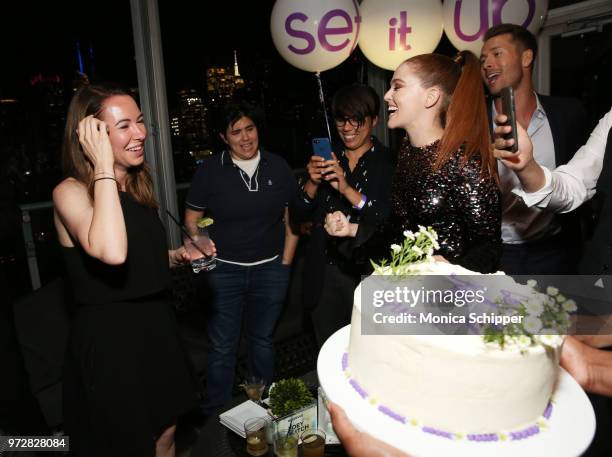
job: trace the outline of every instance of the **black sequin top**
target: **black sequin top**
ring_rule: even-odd
[[[418,225],[431,226],[438,234],[440,249],[437,253],[444,256],[448,260],[475,271],[484,272],[496,272],[501,253],[501,201],[500,192],[494,180],[481,177],[481,162],[477,156],[462,164],[462,156],[460,150],[445,164],[438,171],[433,170],[439,140],[424,147],[413,147],[406,137],[401,147],[391,193],[391,218],[385,230],[389,234],[388,241],[397,242],[403,240],[403,231],[407,229],[416,230]]]

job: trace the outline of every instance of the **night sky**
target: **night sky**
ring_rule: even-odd
[[[96,80],[114,80],[134,86],[137,81],[129,1],[115,1],[86,5],[72,1],[39,3],[35,7],[24,2],[5,3],[4,23],[0,30],[0,45],[2,49],[2,70],[0,74],[0,96],[18,96],[33,76],[40,73],[46,76],[57,74],[69,82],[78,68],[75,42],[79,40],[89,76]],[[269,31],[269,19],[274,0],[261,0],[236,4],[231,2],[186,2],[161,0],[159,4],[168,93],[172,94],[181,88],[202,86],[208,65],[233,65],[233,49],[238,49],[240,62],[245,69],[262,59],[270,59],[284,63],[273,46]],[[88,49],[91,45],[95,56],[95,72],[88,64]]]

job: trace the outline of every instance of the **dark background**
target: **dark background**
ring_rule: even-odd
[[[87,4],[70,0],[59,2],[3,2],[3,23],[0,29],[0,216],[0,278],[7,278],[10,299],[29,291],[29,277],[26,266],[19,205],[50,201],[52,189],[62,177],[60,166],[61,137],[67,106],[73,91],[81,82],[76,47],[80,45],[84,71],[91,81],[112,80],[136,89],[137,80],[129,1],[116,0]],[[310,154],[310,137],[324,134],[324,117],[318,98],[316,79],[314,74],[296,69],[282,59],[273,45],[269,30],[269,20],[274,0],[261,0],[246,2],[195,2],[159,0],[159,6],[169,111],[171,119],[180,107],[179,91],[190,90],[202,97],[202,105],[206,108],[206,70],[212,66],[232,67],[235,49],[246,86],[237,94],[264,106],[267,122],[262,132],[262,143],[269,149],[284,156],[293,168],[302,168]],[[609,85],[612,69],[612,25],[607,24],[602,32],[567,38],[553,38],[551,48],[551,91],[553,95],[569,95],[581,98],[586,104],[592,125],[611,107],[612,95]],[[49,209],[31,212],[34,240],[43,283],[58,274],[56,247]],[[367,83],[367,62],[358,48],[344,63],[321,74],[327,100],[339,86],[357,81]],[[177,183],[188,183],[196,165],[196,159],[182,142],[172,142]],[[444,36],[436,52],[452,54],[456,51]],[[199,144],[202,149],[214,150],[214,133]],[[549,9],[577,2],[569,0],[550,0]]]

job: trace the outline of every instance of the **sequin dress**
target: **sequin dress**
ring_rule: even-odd
[[[407,229],[415,230],[418,225],[431,226],[438,233],[440,249],[437,253],[444,256],[448,260],[475,271],[484,272],[496,272],[501,253],[501,200],[500,191],[494,181],[481,176],[481,165],[479,157],[473,157],[463,165],[461,150],[457,151],[439,170],[433,171],[439,140],[424,147],[415,147],[405,138],[398,156],[398,164],[393,182],[391,194],[391,217],[385,228],[388,242],[399,242],[403,237],[403,231]]]

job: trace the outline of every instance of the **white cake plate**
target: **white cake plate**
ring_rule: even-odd
[[[474,457],[517,457],[540,457],[544,456],[571,457],[579,456],[585,451],[592,440],[595,430],[595,416],[590,401],[580,386],[565,370],[561,369],[561,376],[555,393],[552,414],[547,422],[547,428],[523,440],[505,441],[474,442],[466,439],[453,440],[423,432],[420,428],[403,424],[383,414],[358,394],[350,384],[342,369],[342,356],[347,351],[350,331],[350,325],[339,330],[326,341],[318,356],[317,368],[320,384],[330,400],[342,407],[356,427],[391,445],[408,453],[413,457],[465,456]]]

